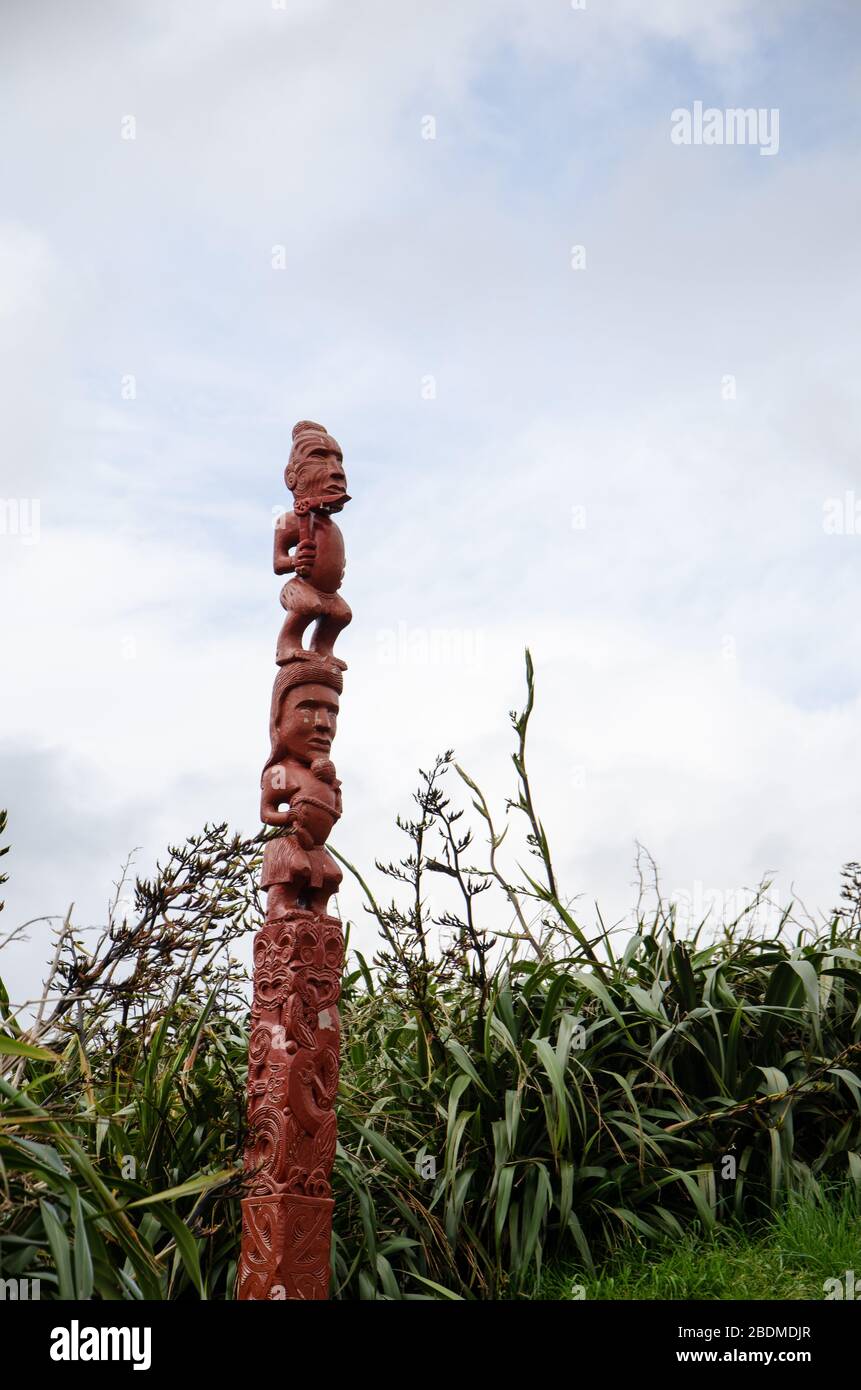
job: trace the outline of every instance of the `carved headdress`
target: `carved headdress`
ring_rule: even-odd
[[[317,685],[328,687],[340,695],[343,689],[343,677],[341,669],[332,660],[309,653],[305,658],[291,661],[279,669],[273,687],[269,725],[271,749],[270,756],[263,770],[263,775],[276,762],[280,761],[282,754],[279,738],[279,726],[282,703],[289,691],[300,686]]]
[[[297,484],[300,480],[303,467],[307,460],[311,449],[319,448],[322,444],[340,453],[340,445],[328,432],[324,426],[312,421],[300,421],[293,427],[291,452],[285,472],[285,480],[288,488],[295,492]]]

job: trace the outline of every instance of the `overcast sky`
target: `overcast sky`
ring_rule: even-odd
[[[812,912],[836,903],[841,863],[861,856],[861,669],[858,265],[861,12],[856,3],[657,0],[338,0],[76,0],[3,0],[0,16],[0,240],[3,640],[1,803],[9,807],[5,928],[76,902],[76,921],[99,921],[128,849],[146,871],[167,845],[217,818],[255,830],[280,608],[270,540],[294,420],[319,419],[341,440],[353,500],[342,516],[353,623],[338,644],[349,664],[335,753],[346,809],[333,842],[364,869],[397,849],[394,813],[408,809],[417,769],[449,745],[500,808],[513,787],[507,710],[523,701],[523,646],[530,644],[538,673],[531,774],[565,891],[586,923],[630,912],[636,839],[658,859],[667,893],[730,896],[771,872],[784,902],[794,885]],[[675,144],[673,113],[762,109],[754,143]],[[51,946],[46,926],[5,956],[13,997],[32,991]],[[345,915],[359,912],[353,889],[341,894]]]

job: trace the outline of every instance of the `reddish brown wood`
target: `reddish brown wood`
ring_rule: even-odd
[[[271,753],[261,777],[261,820],[283,832],[265,846],[261,884],[267,891],[267,918],[254,943],[254,990],[249,1051],[246,1181],[238,1294],[241,1299],[324,1299],[328,1297],[332,1211],[331,1174],[336,1142],[335,1102],[339,1070],[339,998],[344,945],[340,922],[326,911],[343,875],[325,843],[341,812],[341,788],[330,755],[346,663],[333,655],[334,642],[352,614],[339,592],[344,570],[344,540],[332,516],[349,501],[340,446],[320,425],[305,421],[296,424],[285,480],[294,497],[294,510],[280,517],[275,532],[274,567],[277,574],[296,574],[282,589],[281,602],[287,613],[278,641],[270,718]],[[313,622],[309,647],[303,647],[303,636]]]

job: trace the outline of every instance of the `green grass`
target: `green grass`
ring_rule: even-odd
[[[818,1203],[796,1200],[777,1213],[772,1221],[753,1232],[733,1225],[705,1233],[692,1228],[681,1238],[648,1247],[630,1236],[594,1276],[574,1262],[562,1262],[547,1271],[534,1296],[544,1300],[566,1300],[583,1297],[587,1300],[822,1300],[825,1296],[825,1280],[843,1279],[846,1271],[855,1269],[861,1286],[861,1206],[852,1194],[845,1192]]]

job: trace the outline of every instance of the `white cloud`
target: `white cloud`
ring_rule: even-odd
[[[727,892],[773,868],[818,906],[833,904],[840,862],[857,854],[849,815],[859,772],[853,738],[860,684],[854,593],[861,538],[823,533],[822,504],[857,484],[857,158],[837,119],[812,131],[797,109],[847,91],[838,53],[840,6],[822,20],[814,76],[800,94],[793,5],[767,22],[747,4],[517,4],[512,0],[406,8],[381,1],[360,7],[134,6],[3,10],[18,136],[1,169],[13,222],[0,236],[4,412],[8,425],[6,496],[41,499],[41,543],[2,536],[4,646],[14,666],[2,689],[13,856],[8,916],[64,911],[72,897],[88,919],[101,910],[124,853],[139,842],[146,868],[169,842],[217,817],[254,828],[279,612],[268,530],[294,418],[322,418],[342,437],[354,499],[344,516],[353,622],[341,641],[349,665],[337,751],[346,804],[336,844],[360,866],[398,850],[392,819],[434,753],[450,745],[499,804],[513,790],[506,711],[522,701],[522,646],[532,646],[538,670],[533,782],[569,891],[617,916],[630,905],[634,837],[656,853],[670,888],[700,881]],[[780,155],[671,146],[668,115],[678,101],[703,96],[702,83],[782,110]],[[570,270],[571,243],[587,245],[587,270]],[[421,141],[420,118],[436,112],[438,140]],[[136,114],[137,140],[121,140],[120,116]],[[286,271],[271,269],[273,244],[287,247]],[[724,374],[736,376],[737,399],[721,399]],[[424,375],[437,377],[436,400],[421,399]],[[39,947],[15,965],[31,980]]]

